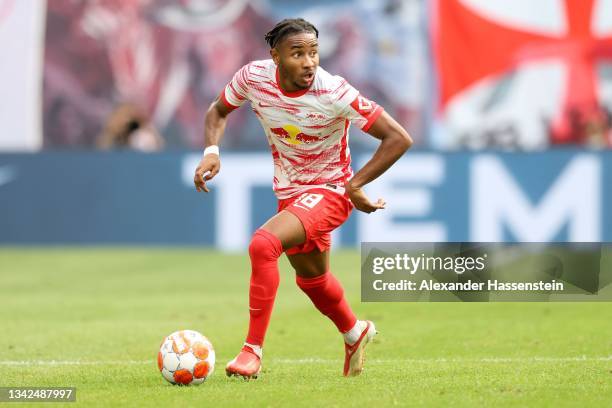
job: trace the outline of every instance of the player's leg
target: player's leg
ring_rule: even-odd
[[[278,259],[285,249],[301,244],[305,239],[305,233],[301,223],[297,216],[287,211],[282,211],[273,217],[254,233],[249,246],[249,254],[252,266],[249,293],[249,313],[250,317],[248,333],[245,344],[240,354],[226,365],[226,374],[231,375],[238,375],[247,378],[256,377],[261,367],[262,347],[270,319],[279,282]]]
[[[311,300],[317,309],[334,323],[343,336],[345,344],[345,362],[343,372],[345,376],[359,375],[362,371],[365,355],[364,351],[365,347],[372,339],[376,332],[373,323],[369,321],[357,320],[344,295],[344,291],[341,284],[329,270],[329,250],[320,251],[316,248],[308,253],[298,253],[287,256],[296,273],[296,283]],[[329,238],[324,236],[324,240]]]
[[[278,259],[284,250],[304,242],[305,234],[301,223],[295,215],[287,211],[281,211],[269,220],[259,229],[254,233],[249,246],[249,254],[252,266],[249,294],[250,323],[246,343],[262,347],[266,330],[268,326],[279,281]]]
[[[329,270],[329,250],[320,251],[316,248],[308,253],[299,253],[287,256],[296,273],[296,283],[300,288],[311,300],[315,306],[320,312],[328,317],[336,326],[341,333],[348,333],[355,325],[357,320],[353,312],[344,296],[344,291],[341,284]]]

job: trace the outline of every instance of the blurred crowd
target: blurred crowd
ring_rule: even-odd
[[[463,3],[459,0],[449,0],[445,3],[421,0],[312,0],[308,1],[250,0],[48,0],[45,37],[43,107],[44,147],[129,148],[151,151],[167,148],[200,149],[203,145],[203,119],[205,111],[237,69],[248,61],[268,58],[268,48],[263,38],[265,33],[281,18],[301,16],[314,23],[320,31],[321,65],[330,72],[343,76],[365,95],[379,103],[410,131],[418,146],[440,148],[515,148],[548,147],[549,134],[554,133],[558,117],[534,114],[536,125],[523,130],[520,119],[494,112],[492,126],[481,126],[484,121],[475,116],[471,122],[467,120],[474,111],[466,112],[464,106],[449,105],[446,116],[442,115],[437,93],[445,80],[436,74],[436,24],[437,4]],[[567,107],[563,115],[563,130],[573,135],[571,142],[600,147],[612,146],[611,98],[594,106]],[[267,142],[255,117],[249,109],[240,109],[231,116],[223,143],[225,148],[244,149],[267,149]],[[486,94],[480,95],[476,104],[484,113],[494,99],[506,94],[516,73],[513,69]],[[355,129],[350,143],[356,147],[372,147],[375,142]],[[530,131],[545,135],[536,142],[521,141]],[[459,73],[466,66],[480,62],[467,58],[455,68]],[[612,78],[612,65],[607,65],[601,74]]]
[[[420,14],[422,3],[418,1],[387,1],[375,6],[345,1],[313,2],[296,2],[290,7],[284,2],[233,0],[218,1],[120,0],[48,0],[44,73],[44,142],[46,147],[74,146],[85,147],[120,145],[129,146],[119,134],[113,139],[108,132],[126,133],[117,126],[118,116],[134,114],[134,122],[141,123],[144,117],[164,142],[146,143],[147,147],[201,148],[204,112],[235,72],[248,61],[269,58],[269,50],[262,37],[279,20],[295,12],[314,21],[321,32],[321,63],[327,70],[344,76],[363,93],[383,105],[415,134],[421,134],[423,108],[424,42]],[[248,109],[241,109],[231,116],[224,142],[225,147],[242,149],[267,148],[266,140],[254,116]],[[360,143],[370,143],[364,136]],[[130,110],[120,108],[131,105]]]

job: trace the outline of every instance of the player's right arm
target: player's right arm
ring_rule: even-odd
[[[223,136],[226,125],[228,115],[233,109],[229,107],[218,97],[210,106],[205,116],[204,128],[205,138],[205,145],[207,148],[211,146],[218,146]],[[220,167],[220,159],[218,153],[208,153],[203,156],[195,171],[194,180],[195,187],[198,192],[209,192],[206,182],[218,174]]]
[[[218,151],[219,144],[223,136],[226,125],[228,115],[248,100],[249,94],[248,84],[249,64],[247,64],[238,71],[220,94],[218,98],[212,103],[207,111],[205,118],[204,135],[206,148],[202,158],[196,169],[194,177],[194,184],[197,191],[210,192],[205,183],[217,175],[220,169],[220,161]]]

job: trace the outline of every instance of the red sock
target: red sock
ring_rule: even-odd
[[[330,271],[315,278],[305,278],[296,276],[296,283],[308,296],[319,311],[331,319],[341,333],[349,331],[355,324],[357,320],[346,300],[344,296],[343,288],[340,283]]]
[[[279,239],[272,234],[259,228],[253,235],[249,248],[249,252],[252,268],[250,283],[249,298],[249,310],[250,318],[248,334],[246,342],[250,344],[262,346],[269,323],[279,282],[278,259],[283,251],[282,245]]]

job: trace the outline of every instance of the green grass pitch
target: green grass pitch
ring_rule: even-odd
[[[285,258],[281,262],[281,284],[265,348],[263,375],[257,380],[248,382],[224,376],[224,365],[240,348],[246,331],[249,264],[246,254],[228,255],[197,249],[130,249],[92,248],[20,249],[0,248],[0,386],[77,386],[77,405],[92,406],[340,406],[610,406],[612,399],[612,303],[359,303],[359,253],[352,251],[333,253],[332,269],[344,285],[349,299],[359,317],[375,320],[380,333],[376,342],[368,347],[365,370],[359,378],[342,378],[343,344],[333,325],[316,311],[294,283],[294,276]],[[200,387],[179,387],[166,384],[156,367],[156,353],[163,336],[180,329],[195,329],[209,337],[217,350],[216,372]]]

